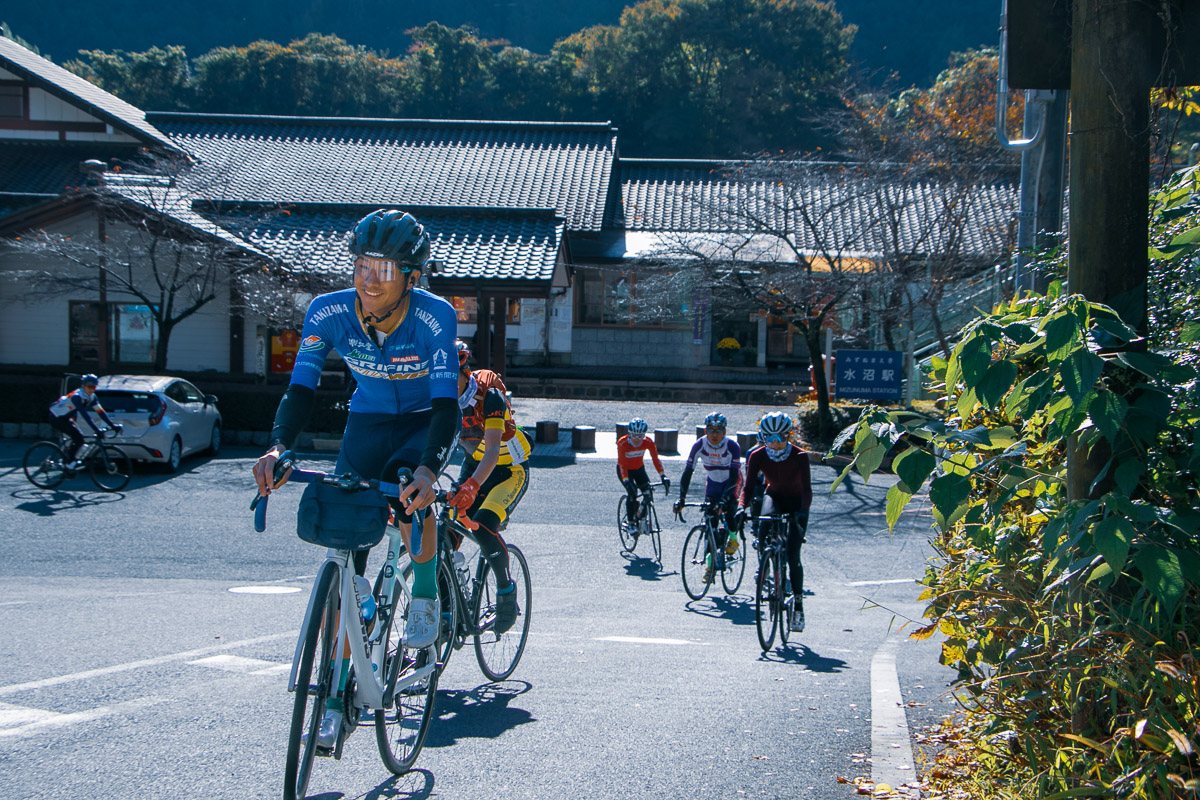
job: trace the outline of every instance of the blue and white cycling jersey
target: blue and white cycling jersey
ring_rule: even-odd
[[[356,312],[356,291],[352,288],[317,296],[308,308],[291,379],[292,383],[315,389],[328,352],[335,349],[355,375],[357,387],[350,401],[350,411],[358,413],[400,414],[429,410],[431,398],[458,398],[458,357],[455,345],[457,320],[453,307],[444,299],[420,289],[412,289],[406,315],[398,327],[389,334],[381,347],[367,333]]]

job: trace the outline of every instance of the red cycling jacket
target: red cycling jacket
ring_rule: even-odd
[[[630,470],[644,467],[644,455],[648,452],[660,476],[665,472],[658,455],[657,448],[651,437],[645,436],[640,444],[636,447],[630,444],[628,435],[621,437],[617,443],[618,466],[620,478],[623,481],[628,478]]]

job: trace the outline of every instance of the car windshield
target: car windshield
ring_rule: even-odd
[[[99,398],[102,407],[107,411],[113,413],[155,413],[159,408],[162,402],[155,394],[144,392],[105,390],[98,390],[96,394]]]

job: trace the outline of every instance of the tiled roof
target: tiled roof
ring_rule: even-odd
[[[84,107],[88,112],[148,145],[173,151],[180,149],[166,135],[146,121],[146,114],[141,110],[7,38],[0,35],[0,66],[67,102]]]
[[[56,194],[83,184],[84,176],[80,169],[81,162],[95,158],[111,163],[133,158],[138,152],[136,147],[97,143],[38,142],[0,142],[0,192],[14,192]]]
[[[526,209],[425,208],[409,207],[431,234],[431,257],[444,265],[432,280],[487,280],[547,282],[553,278],[566,223],[548,210]],[[350,276],[353,260],[346,247],[347,234],[362,216],[375,209],[376,205],[329,205],[291,206],[279,211],[263,208],[257,212],[245,209],[225,211],[219,206],[197,205],[197,209],[292,269]]]
[[[848,244],[845,249],[867,254],[889,249],[877,220],[878,198],[885,197],[900,213],[900,239],[905,249],[939,248],[941,233],[929,234],[930,220],[936,220],[946,188],[933,182],[895,183],[868,193],[864,178],[852,164],[797,168],[788,184],[796,189],[795,201],[787,195],[789,189],[763,177],[746,178],[742,162],[673,161],[622,159],[619,168],[626,230],[638,232],[756,233],[753,221],[761,221],[771,230],[793,229],[802,249],[812,249],[816,243],[802,225],[786,222],[784,210],[801,202],[820,223],[832,229],[829,240]],[[1008,182],[976,184],[967,196],[968,213],[963,253],[992,257],[1006,248],[1011,223],[1018,208],[1018,187]],[[722,213],[719,209],[736,209],[735,213]]]
[[[221,199],[289,203],[334,203],[406,206],[438,206],[554,209],[570,230],[595,231],[602,228],[616,148],[616,129],[606,123],[558,123],[298,118],[156,113],[149,119],[204,163],[204,170],[224,176]]]

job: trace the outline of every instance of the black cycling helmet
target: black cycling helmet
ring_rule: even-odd
[[[84,374],[81,378],[81,385],[90,385],[94,386],[98,385],[98,378],[95,374],[90,373]]]
[[[410,269],[420,269],[429,257],[430,239],[423,226],[410,214],[397,210],[380,209],[366,216],[358,222],[351,233],[349,248],[352,255],[391,260]]]

